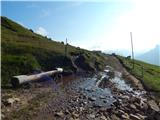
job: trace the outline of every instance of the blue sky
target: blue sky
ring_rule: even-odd
[[[59,41],[65,41],[66,36],[70,44],[92,50],[97,49],[105,50],[130,49],[130,36],[129,32],[133,32],[133,38],[136,50],[141,51],[153,48],[157,44],[159,43],[160,38],[158,29],[159,25],[158,18],[157,14],[153,15],[159,8],[157,4],[153,4],[153,6],[150,2],[144,4],[139,2],[138,4],[131,0],[133,2],[117,2],[119,1],[111,2],[112,1],[104,2],[86,2],[82,1],[74,2],[63,2],[65,1],[57,2],[56,1],[44,2],[31,1],[26,2],[22,1],[18,2],[2,2],[2,16],[5,16],[15,21],[28,28],[32,29],[36,32],[40,34],[45,35]],[[153,9],[150,11],[146,10],[149,5]],[[145,40],[146,45],[142,46]],[[150,17],[154,18],[148,20]],[[149,36],[145,36],[149,34],[147,33],[151,34]],[[154,20],[157,19],[157,21]]]

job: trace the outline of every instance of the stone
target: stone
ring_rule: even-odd
[[[91,91],[91,92],[95,92],[96,90],[96,88],[92,88]]]
[[[105,99],[107,97],[103,96],[98,97],[101,99]]]
[[[121,117],[124,119],[129,119],[130,118],[128,114],[126,113],[124,113],[124,115],[123,113]]]
[[[94,114],[90,114],[89,117],[91,118],[95,118],[95,115]]]
[[[70,120],[75,120],[75,119],[71,117],[71,118],[68,119]]]
[[[130,118],[134,120],[141,120],[141,118],[136,115],[130,114]]]
[[[136,108],[140,109],[141,107],[139,103],[135,102],[134,104],[136,107]]]
[[[153,110],[157,112],[159,112],[160,110],[160,109],[157,104],[154,100],[150,100],[149,102],[148,100],[149,107]]]
[[[83,104],[85,105],[89,102],[86,101],[84,101]]]
[[[101,107],[99,110],[101,112],[106,112],[107,109],[105,107]]]
[[[65,110],[65,114],[70,114],[69,110],[67,110],[69,109]]]
[[[135,110],[136,109],[137,109],[135,105],[133,104],[131,104],[130,107],[131,108]]]
[[[108,116],[107,115],[107,120],[111,120],[112,119]]]
[[[111,117],[112,120],[119,120],[121,119],[114,114],[112,114]]]
[[[18,98],[14,98],[15,102],[19,102],[21,100]]]
[[[78,118],[79,116],[79,114],[76,114],[74,111],[72,114],[73,117]]]
[[[5,118],[4,114],[1,113],[1,118],[4,119]]]
[[[55,116],[59,117],[63,117],[64,115],[64,114],[61,110],[60,112],[56,112],[55,115]]]
[[[6,106],[10,105],[10,106],[15,102],[14,98],[8,98],[4,103]]]
[[[148,108],[148,107],[147,103],[141,102],[140,104],[140,108],[144,110],[147,110]]]
[[[91,101],[95,101],[97,99],[94,97],[89,97],[88,99]]]
[[[135,115],[139,116],[142,120],[144,120],[148,117],[143,115],[142,115],[138,113]]]
[[[100,117],[100,120],[107,120],[107,119],[104,115]]]
[[[126,113],[122,110],[117,111],[121,114],[125,114]]]
[[[85,109],[82,107],[79,108],[80,112],[81,112]]]

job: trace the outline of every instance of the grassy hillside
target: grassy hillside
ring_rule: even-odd
[[[85,50],[78,47],[73,47],[75,46],[68,45],[68,49],[67,56],[65,56],[65,46],[63,42],[57,42],[48,38],[35,33],[30,29],[28,29],[5,17],[1,17],[1,42],[2,68],[2,74],[1,72],[2,80],[2,85],[9,85],[11,76],[15,75],[24,74],[29,74],[36,70],[41,70],[45,71],[54,69],[56,67],[62,67],[66,70],[73,71],[76,69],[71,60],[71,56],[80,55],[83,59],[84,57],[83,61],[79,61],[79,62],[84,65],[88,67],[87,68],[83,67],[82,68],[86,70],[91,70],[102,69],[105,63],[104,64],[105,59],[102,54],[100,54]]]
[[[134,61],[135,65],[134,63],[134,69],[133,67],[133,63],[131,59],[128,59],[124,57],[120,56],[118,56],[118,57],[125,67],[134,75],[138,78],[142,80],[144,84],[149,90],[158,91],[160,92],[160,67],[155,65],[150,64],[140,61],[136,60]]]

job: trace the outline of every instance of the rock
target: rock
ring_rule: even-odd
[[[129,100],[130,99],[129,96],[125,95],[120,95],[122,99],[126,99]]]
[[[105,107],[101,107],[99,110],[101,112],[106,112],[107,109]]]
[[[19,102],[21,100],[18,98],[14,98],[15,102]]]
[[[130,107],[131,108],[135,110],[136,109],[137,109],[135,105],[133,104],[131,104]]]
[[[75,120],[75,119],[71,117],[72,118],[66,119],[69,120]]]
[[[138,110],[139,109],[141,108],[142,109],[139,103],[135,102],[134,104]]]
[[[64,115],[64,114],[61,110],[60,112],[56,112],[55,115],[55,116],[59,117],[63,117]]]
[[[104,115],[100,117],[100,120],[107,120],[107,119]]]
[[[19,102],[21,100],[18,98],[8,98],[5,102],[4,100],[4,105],[8,106],[9,104],[10,106],[15,102]]]
[[[5,118],[4,114],[1,113],[1,118],[4,119]]]
[[[91,114],[90,113],[89,118],[95,118],[95,114]]]
[[[122,110],[117,111],[121,114],[125,114],[126,113]]]
[[[94,97],[89,97],[88,99],[91,101],[95,101],[97,99]]]
[[[73,117],[78,118],[79,116],[79,114],[76,114],[74,111],[72,114]]]
[[[144,120],[148,117],[143,115],[142,115],[138,113],[136,115],[140,117],[142,119],[140,120]]]
[[[124,113],[124,115],[123,113],[121,117],[124,119],[129,119],[130,118],[128,114],[126,113]]]
[[[68,120],[81,120],[78,118],[74,118],[70,117],[72,118],[67,119]],[[66,120],[66,119],[65,119],[65,120]]]
[[[70,114],[69,110],[67,108],[65,111],[65,114]]]
[[[160,109],[157,104],[154,100],[150,100],[149,102],[148,100],[148,104],[151,109],[157,112],[159,112],[160,110]]]
[[[96,88],[92,88],[91,91],[91,92],[95,92],[96,90]]]
[[[111,120],[112,119],[108,116],[107,115],[107,120]]]
[[[114,114],[112,114],[111,117],[112,120],[119,120],[121,119]]]
[[[81,112],[85,109],[82,107],[79,108],[80,112]]]
[[[10,105],[10,106],[15,102],[14,98],[8,98],[4,103],[6,106]]]
[[[131,114],[130,113],[130,118],[134,120],[141,120],[141,118],[135,115]]]
[[[87,103],[87,101],[83,101],[83,104],[86,105]]]
[[[79,118],[75,118],[77,119],[73,119],[76,120],[81,120]]]
[[[148,107],[147,103],[141,102],[140,104],[140,108],[146,111],[148,108]]]
[[[107,97],[103,96],[98,97],[101,99],[105,99]]]

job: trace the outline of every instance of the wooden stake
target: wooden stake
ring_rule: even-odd
[[[132,54],[132,59],[133,65],[132,69],[134,69],[134,56],[133,43],[132,36],[132,32],[130,32],[131,42]]]

